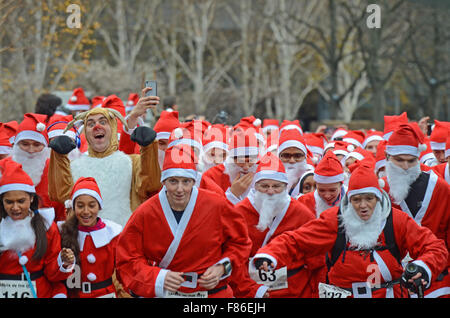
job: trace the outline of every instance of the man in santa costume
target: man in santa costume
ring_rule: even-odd
[[[404,271],[400,261],[408,252],[419,271],[408,281],[408,285],[414,282],[427,288],[446,266],[448,253],[443,241],[437,238],[428,228],[420,226],[404,212],[391,207],[389,196],[381,189],[371,163],[366,164],[361,162],[351,176],[347,192],[339,205],[322,213],[320,217],[293,231],[283,233],[259,250],[252,261],[256,268],[264,269],[275,268],[281,263],[288,263],[295,258],[302,259],[308,256],[327,254],[331,255],[331,267],[328,273],[328,283],[319,285],[320,298],[345,298],[351,296],[357,298],[379,298],[408,297],[405,289],[400,287],[400,280]]]
[[[446,162],[441,164],[434,167],[433,166],[433,171],[440,176],[445,179],[445,180],[449,185],[450,183],[450,133],[449,133],[446,140],[446,144],[444,156],[445,156]]]
[[[206,180],[213,180],[223,191],[228,199],[232,204],[236,204],[244,199],[252,187],[254,174],[257,166],[259,151],[258,141],[255,134],[255,130],[250,128],[246,130],[238,130],[233,132],[230,139],[229,152],[227,159],[224,163],[211,168],[204,173],[202,177],[201,187],[205,188],[204,184]]]
[[[194,153],[188,145],[181,144],[170,148],[166,152],[161,179],[164,186],[158,195],[145,202],[134,212],[119,238],[117,249],[117,271],[119,279],[130,294],[143,297],[216,297],[223,298],[232,297],[233,293],[228,283],[228,279],[233,271],[249,257],[250,243],[244,217],[231,206],[223,197],[195,186],[196,172]]]
[[[15,136],[17,133],[18,126],[19,124],[15,121],[11,121],[13,122],[1,123],[0,124],[0,160],[5,158],[9,156],[11,154],[13,141]]]
[[[222,124],[215,124],[208,127],[208,128],[204,133],[202,143],[203,141],[203,150],[201,155],[199,159],[199,168],[204,172],[211,168],[220,164],[224,163],[228,155],[229,151],[228,141],[229,137],[229,128]]]
[[[446,162],[445,153],[445,145],[447,136],[450,132],[450,123],[436,120],[435,121],[434,127],[431,134],[429,138],[432,151],[437,161],[437,164],[442,164]]]
[[[146,109],[158,103],[159,97],[150,96],[141,98],[137,106],[133,109],[128,118],[128,123],[132,122],[132,126],[127,126],[123,117],[114,109],[99,107],[80,114],[65,128],[69,130],[75,121],[82,120],[84,124],[84,132],[89,145],[88,154],[72,161],[68,159],[67,155],[76,145],[68,136],[57,136],[50,145],[52,149],[49,170],[49,194],[52,199],[63,203],[70,198],[71,190],[75,181],[82,177],[92,177],[96,179],[105,202],[105,206],[99,215],[124,226],[131,214],[138,206],[161,188],[159,180],[160,170],[157,158],[157,142],[154,141],[156,134],[150,127],[136,127],[138,117],[145,113]],[[130,138],[142,146],[140,155],[127,155],[118,150],[117,125],[117,119],[121,120],[124,124],[123,134],[131,134]],[[143,90],[144,97],[149,87]]]
[[[157,134],[156,139],[158,143],[158,160],[161,170],[163,165],[165,152],[168,146],[169,142],[168,142],[171,134],[174,130],[180,126],[179,115],[178,111],[162,111],[159,118],[155,124],[153,128]]]
[[[33,181],[36,191],[40,198],[40,207],[45,208],[54,207],[56,214],[56,220],[63,220],[65,217],[64,205],[50,198],[48,192],[48,172],[49,166],[50,148],[48,147],[49,141],[46,129],[46,125],[47,115],[30,113],[26,113],[22,121],[19,125],[11,153],[11,158],[16,162],[20,163],[26,173],[30,176]]]
[[[294,230],[311,220],[315,219],[313,212],[290,196],[287,191],[288,178],[283,164],[279,158],[275,155],[268,153],[260,161],[254,178],[255,186],[246,198],[234,207],[246,218],[249,235],[252,242],[251,256],[255,255],[258,249],[271,242],[275,237],[287,231]],[[275,271],[266,273],[258,272],[254,267],[250,267],[250,276],[257,284],[245,284],[245,279],[240,280],[236,277],[236,291],[248,290],[248,296],[254,297],[255,294],[260,296],[270,287],[269,296],[273,298],[286,297],[313,297],[315,282],[313,275],[315,267],[321,264],[320,260],[312,258],[305,261],[280,264]],[[248,263],[243,269],[248,270]],[[235,297],[241,297],[236,292]],[[265,289],[260,286],[265,285]]]
[[[420,152],[424,149],[424,135],[413,125],[408,123],[398,126],[389,139],[386,146],[386,168],[385,189],[392,198],[393,206],[403,211],[421,225],[428,228],[438,237],[446,241],[447,249],[450,245],[450,187],[443,178],[438,177],[434,171],[422,171],[419,161]],[[432,298],[450,294],[450,278],[446,270],[431,287],[428,292]]]
[[[295,198],[299,196],[299,179],[306,171],[312,168],[311,166],[307,164],[307,155],[312,156],[311,152],[309,152],[305,141],[300,132],[296,129],[283,129],[279,137],[278,155],[286,170],[288,181],[287,189],[290,196]]]
[[[337,206],[344,195],[346,191],[346,187],[343,185],[344,179],[344,171],[341,163],[332,151],[328,151],[318,164],[314,171],[314,179],[316,182],[316,190],[298,198],[298,201],[302,203],[312,210],[313,210],[317,218],[319,217],[322,212],[332,207]]]
[[[75,265],[74,254],[69,250],[61,249],[61,239],[54,220],[55,214],[53,208],[38,208],[38,198],[33,181],[23,170],[21,164],[17,163],[10,158],[0,160],[0,281],[2,297],[10,298],[50,298],[54,297],[67,298],[67,293],[62,281],[69,277]]]

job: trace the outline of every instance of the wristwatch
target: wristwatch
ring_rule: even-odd
[[[224,261],[226,262],[222,263],[224,265],[224,269],[225,271],[224,276],[229,275],[231,273],[232,267],[231,262],[229,261]]]

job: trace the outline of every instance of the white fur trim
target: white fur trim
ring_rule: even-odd
[[[329,184],[333,183],[342,182],[344,181],[344,175],[343,173],[333,176],[323,176],[316,173],[314,173],[314,180],[318,183],[322,183]]]
[[[66,108],[71,111],[79,111],[81,110],[86,111],[90,109],[90,105],[84,104],[75,104],[77,105],[70,104],[66,104]]]
[[[280,129],[279,133],[281,136],[281,132],[285,130],[289,130],[294,129],[298,130],[301,134],[302,135],[303,135],[303,131],[302,131],[301,127],[300,127],[296,125],[290,124],[292,125],[287,125],[281,129]]]
[[[123,228],[122,226],[110,220],[106,219],[102,219],[106,226],[99,230],[93,231],[89,233],[81,231],[79,231],[78,242],[80,247],[80,251],[83,251],[85,238],[89,235],[91,236],[93,242],[95,247],[98,248],[108,245],[114,237],[118,236],[121,232]]]
[[[373,135],[369,137],[364,140],[363,144],[362,144],[364,149],[366,148],[367,144],[371,142],[377,140],[377,141],[381,141],[384,139],[381,136],[377,135]]]
[[[77,101],[77,97],[76,96],[72,96],[70,99],[70,101],[75,102]]]
[[[379,180],[378,178],[378,183],[381,188],[384,188],[385,186],[385,181],[384,180],[380,178]]]
[[[266,258],[270,260],[274,265],[273,269],[275,269],[277,266],[277,260],[271,255],[264,253],[258,253],[252,258],[250,263],[253,268],[256,268],[254,264],[254,260],[258,258]],[[270,264],[269,263],[269,268],[271,268]]]
[[[36,141],[41,143],[47,146],[47,141],[43,134],[40,133],[35,131],[28,130],[24,130],[17,134],[15,139],[14,143],[18,143],[19,141],[28,139]]]
[[[66,200],[64,203],[66,209],[71,209],[73,208],[72,204],[72,200],[68,199],[70,200]]]
[[[382,195],[380,191],[375,187],[368,187],[364,188],[352,190],[349,190],[347,193],[349,200],[352,196],[365,193],[370,193],[375,194],[381,201],[382,199]]]
[[[234,148],[230,149],[230,157],[251,156],[258,156],[259,154],[259,148],[257,147],[237,147],[239,148]]]
[[[345,157],[345,161],[350,158],[352,157],[360,161],[361,161],[365,158],[364,157],[361,153],[355,152],[352,152],[348,153]]]
[[[97,276],[93,273],[92,272],[88,274],[87,277],[89,281],[95,281],[97,278]]]
[[[28,257],[24,255],[22,255],[19,259],[19,264],[23,266],[28,263]]]
[[[258,118],[253,121],[253,125],[256,127],[260,126],[262,122],[261,123],[261,119]]]
[[[156,138],[156,140],[168,139],[170,138],[170,134],[172,133],[168,132],[158,132]]]
[[[254,177],[254,183],[258,182],[258,181],[267,179],[279,181],[287,184],[288,182],[287,176],[286,173],[275,171],[266,170],[262,170],[262,171],[257,172]]]
[[[428,275],[428,282],[426,286],[426,288],[430,287],[430,285],[433,279],[432,278],[432,273],[428,266],[427,267],[426,263],[421,260],[416,260],[411,263],[415,263],[415,264],[424,268]]]
[[[164,297],[164,284],[165,278],[169,270],[165,269],[160,269],[155,282],[155,296],[158,297]]]
[[[419,152],[423,152],[427,150],[427,145],[425,144],[419,144],[418,149]],[[445,143],[442,148],[443,149],[432,149],[435,150],[444,150],[445,148]]]
[[[343,138],[343,141],[346,142],[350,143],[356,146],[363,148],[362,144],[357,140],[353,138]]]
[[[6,184],[0,187],[0,194],[2,194],[11,191],[24,191],[30,193],[36,193],[35,188],[33,185],[14,183],[16,184]]]
[[[48,138],[50,139],[59,136],[64,135],[69,137],[73,139],[76,139],[76,133],[73,131],[69,130],[64,133],[64,131],[63,129],[59,129],[57,130],[52,130],[49,132],[48,133]]]
[[[321,147],[315,146],[306,145],[306,146],[312,153],[316,154],[323,155],[324,150]]]
[[[202,144],[197,141],[193,139],[184,138],[182,139],[177,139],[172,141],[168,146],[168,148],[181,144],[185,144],[196,148],[200,150],[202,150]]]
[[[88,255],[87,258],[88,262],[92,264],[96,262],[96,258],[92,253]]]
[[[218,148],[226,151],[226,152],[230,151],[228,149],[228,145],[225,143],[218,141],[213,141],[209,143],[205,145],[204,144],[203,150],[205,153],[214,148]]]
[[[52,298],[67,298],[67,295],[63,293],[57,293],[59,294],[55,294]]]
[[[293,147],[300,149],[304,154],[306,157],[307,151],[306,146],[302,143],[300,141],[294,140],[288,140],[279,145],[278,150],[278,155],[280,155],[282,151],[283,151],[288,148]]]
[[[36,129],[38,132],[43,132],[45,130],[46,126],[46,125],[40,122],[38,124],[37,122]]]
[[[347,149],[349,152],[353,152],[356,148],[355,146],[351,144],[352,145],[349,145],[348,144]]]
[[[197,171],[190,169],[177,168],[173,168],[171,169],[163,170],[161,174],[161,183],[165,180],[170,177],[182,177],[191,178],[195,180],[196,180],[197,176]]]
[[[445,154],[445,158],[450,157],[450,149],[446,149]]]
[[[183,131],[182,129],[178,127],[179,128],[177,128],[173,131],[174,137],[178,139],[178,138],[182,138],[183,136]]]
[[[405,145],[401,145],[389,146],[390,145],[386,146],[386,153],[392,156],[401,155],[411,155],[416,157],[420,157],[420,152],[418,148],[413,146]]]
[[[0,146],[0,154],[5,154],[9,155],[11,153],[12,149],[12,147],[10,146]]]
[[[386,166],[386,159],[382,159],[382,160],[377,161],[375,165],[375,168],[376,172],[381,169],[381,168]]]
[[[383,135],[383,139],[387,141],[388,141],[390,137],[393,133],[393,131],[392,131],[390,132],[389,132]]]
[[[89,195],[95,198],[98,202],[100,206],[100,209],[103,209],[103,201],[99,194],[95,191],[90,189],[79,189],[73,194],[72,199],[72,207],[74,206],[74,202],[77,197],[81,195]]]

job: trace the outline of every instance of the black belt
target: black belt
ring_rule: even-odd
[[[93,291],[105,288],[113,284],[112,279],[112,277],[109,278],[101,282],[96,283],[86,282],[82,282],[81,285],[81,289],[83,293],[90,293]]]
[[[303,265],[299,267],[294,269],[288,270],[287,271],[287,276],[288,278],[296,274],[304,268],[304,265]]]
[[[383,283],[382,283],[378,285],[380,287],[372,287],[371,290],[372,292],[375,291],[386,288],[394,287],[392,286],[400,283],[400,279],[398,279],[396,280],[387,282]],[[337,286],[338,287],[345,290],[352,292],[353,292],[353,289],[351,288],[344,288]]]
[[[24,273],[16,275],[13,275],[0,273],[0,280],[27,280],[25,275]],[[44,271],[42,270],[41,270],[34,272],[28,274],[30,274],[30,278],[31,280],[35,280],[43,276],[44,275]]]
[[[228,285],[223,285],[223,286],[210,290],[208,290],[208,295],[216,294],[217,293],[221,291],[226,289]]]

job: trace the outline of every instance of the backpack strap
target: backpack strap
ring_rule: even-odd
[[[393,213],[391,208],[391,211],[388,217],[387,217],[385,226],[383,230],[384,234],[386,247],[395,258],[400,265],[401,263],[401,258],[399,249],[396,242],[395,237],[393,225]]]
[[[335,245],[334,245],[330,255],[327,254],[327,262],[328,270],[334,265],[345,248],[347,243],[345,231],[344,227],[342,226],[342,222],[340,216],[341,214],[340,207],[337,214],[338,220],[338,224],[337,235]]]

